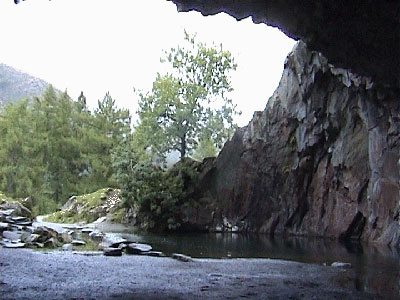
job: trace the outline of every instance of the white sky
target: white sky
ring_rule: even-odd
[[[13,0],[0,0],[0,61],[20,70],[45,80],[61,90],[67,90],[72,99],[76,99],[82,90],[86,96],[90,107],[96,107],[98,99],[102,99],[108,90],[119,106],[129,108],[132,114],[137,110],[137,98],[133,91],[133,87],[146,91],[151,89],[156,73],[162,70],[160,59],[163,55],[163,51],[182,43],[184,29],[192,34],[197,33],[197,39],[210,45],[214,42],[223,45],[224,49],[231,51],[238,65],[237,69],[232,75],[232,84],[235,91],[232,95],[232,99],[243,113],[237,120],[240,126],[246,125],[255,111],[264,109],[267,101],[277,86],[283,70],[284,59],[293,47],[295,42],[276,29],[262,24],[253,24],[249,18],[238,22],[233,18],[224,14],[206,17],[196,12],[178,13],[174,4],[165,0],[28,0],[15,5]]]

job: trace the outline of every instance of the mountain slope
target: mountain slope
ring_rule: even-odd
[[[43,80],[29,75],[4,64],[0,64],[0,107],[11,101],[16,101],[27,97],[40,96],[45,90],[49,84]]]

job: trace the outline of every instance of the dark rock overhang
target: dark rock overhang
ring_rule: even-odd
[[[322,52],[335,67],[342,67],[360,75],[368,76],[381,85],[400,88],[400,0],[354,0],[350,1],[338,0],[331,1],[325,0],[316,1],[308,0],[167,0],[174,2],[181,12],[194,10],[200,12],[204,15],[213,15],[223,11],[239,20],[251,16],[255,23],[264,23],[271,26],[277,27],[287,35],[296,40],[300,39],[307,43],[310,49]]]

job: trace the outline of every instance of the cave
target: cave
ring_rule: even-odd
[[[342,1],[323,1],[289,0],[282,1],[270,0],[247,0],[243,1],[223,0],[168,0],[175,3],[180,13],[192,10],[198,11],[205,15],[212,15],[222,12],[226,13],[239,20],[251,17],[254,23],[263,23],[269,26],[277,27],[291,38],[305,42],[310,49],[320,52],[333,64],[337,67],[342,67],[360,75],[372,77],[373,81],[378,82],[387,87],[400,88],[400,60],[399,56],[400,44],[400,1],[393,0],[374,1],[370,0]]]

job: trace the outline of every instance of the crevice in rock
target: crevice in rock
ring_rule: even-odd
[[[360,211],[358,211],[353,220],[346,231],[339,236],[339,239],[344,240],[359,240],[363,231],[365,225],[366,219]]]

